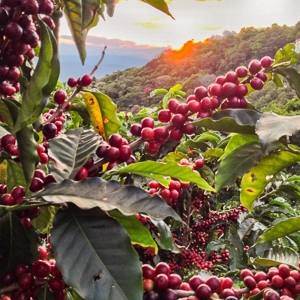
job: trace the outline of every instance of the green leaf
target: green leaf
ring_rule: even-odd
[[[15,133],[24,127],[33,123],[36,121],[46,106],[48,101],[48,97],[55,87],[59,76],[59,65],[56,42],[50,29],[42,20],[39,24],[41,32],[41,47],[38,62],[31,79],[27,86],[22,99],[22,103],[15,126],[14,131]]]
[[[214,188],[209,185],[200,175],[198,172],[191,170],[191,168],[187,166],[182,166],[178,165],[178,163],[170,161],[166,163],[162,163],[153,161],[146,161],[132,164],[113,172],[119,174],[129,173],[138,175],[154,179],[165,185],[169,186],[168,185],[171,178],[175,178],[185,183],[190,182],[197,183],[198,187],[210,191],[214,191]],[[169,177],[168,182],[166,182],[166,177]]]
[[[255,265],[265,267],[269,267],[282,264],[286,264],[298,269],[299,256],[297,252],[291,248],[285,247],[276,246],[274,247],[269,249],[264,253],[264,257],[255,257],[257,258],[251,260],[251,263]]]
[[[277,87],[281,88],[285,87],[284,83],[283,82],[283,78],[284,78],[281,74],[275,73],[273,73],[273,77],[272,78],[273,82],[277,85]]]
[[[286,220],[281,221],[269,228],[257,239],[256,244],[260,244],[269,242],[282,237],[286,236],[295,232],[300,231],[300,218],[298,215],[297,217],[293,217],[289,218]]]
[[[286,135],[290,136],[296,133],[300,128],[300,116],[281,116],[271,112],[269,113],[263,113],[261,117],[258,121],[256,125],[256,134],[258,135],[263,148],[264,150],[270,144],[275,141],[279,140],[281,137]]]
[[[83,29],[83,24],[82,19],[83,21],[82,10],[82,1],[80,0],[66,0],[68,1],[64,1],[64,6],[63,10],[72,36],[78,51],[82,64],[84,64],[86,56],[86,49],[85,44],[87,33],[87,29]]]
[[[223,159],[230,153],[237,148],[241,146],[246,144],[246,143],[258,141],[258,137],[257,135],[239,134],[232,133],[229,137],[229,140],[225,148],[224,154],[221,159]]]
[[[164,0],[141,0],[144,2],[165,13],[170,16],[170,17],[174,19],[174,18],[170,12],[167,4]]]
[[[297,93],[298,97],[300,96],[300,75],[295,69],[291,68],[287,68],[285,71],[289,76],[287,78],[291,86]]]
[[[27,231],[16,215],[16,214],[12,212],[8,212],[0,221],[0,277],[7,272],[13,271],[17,264],[21,263],[30,264],[37,259],[36,252],[33,253],[31,248],[32,238],[28,235]]]
[[[92,130],[84,130],[82,127],[77,129],[69,130],[64,134],[62,134],[52,139],[49,143],[48,154],[54,162],[54,163],[49,166],[49,170],[58,183],[64,179],[73,179],[76,175],[79,170],[89,158],[95,152],[101,141],[101,137]]]
[[[300,158],[300,154],[291,153],[290,151],[280,150],[271,154],[261,159],[257,166],[253,167],[250,171],[243,176],[241,184],[241,203],[248,209],[252,212],[252,204],[259,196],[263,191],[266,186],[273,178],[273,177],[283,169],[289,166],[294,163],[298,162]]]
[[[182,87],[182,85],[181,84],[177,84],[173,86],[169,89],[170,94],[171,93],[175,93],[181,91]]]
[[[115,220],[107,215],[97,208],[90,210],[82,210],[72,205],[67,209],[59,210],[56,214],[51,232],[51,242],[54,252],[57,265],[62,272],[64,280],[67,284],[75,288],[78,293],[83,299],[88,300],[100,299],[113,300],[119,299],[138,300],[142,299],[143,292],[141,271],[139,259],[124,228]],[[125,270],[129,276],[123,275]]]
[[[76,182],[72,180],[65,180],[60,183],[48,185],[41,191],[31,196],[31,199],[42,199],[47,202],[54,205],[68,203],[73,203],[83,209],[90,209],[96,207],[98,207],[105,211],[109,211],[117,209],[124,215],[134,215],[141,212],[147,214],[153,218],[161,221],[167,217],[171,217],[176,220],[181,221],[180,217],[175,212],[163,199],[158,196],[152,196],[144,190],[135,186],[122,186],[119,182],[113,181],[105,181],[98,177],[91,177]]]
[[[35,139],[35,133],[31,125],[23,128],[16,133],[16,137],[18,145],[19,155],[24,174],[26,181],[26,185],[22,185],[27,188],[30,184],[37,166],[39,159],[37,151],[37,143]]]
[[[168,92],[168,90],[160,88],[161,89],[156,89],[150,92],[150,97],[154,97],[154,96],[162,94],[167,94]]]
[[[156,241],[162,249],[167,250],[174,252],[178,252],[178,249],[175,247],[173,239],[173,235],[170,229],[170,228],[163,220],[157,221],[153,219],[151,219],[151,222],[157,227],[159,235],[155,235],[155,239]]]
[[[225,109],[227,110],[218,111],[213,114],[211,118],[206,118],[193,121],[191,124],[209,129],[215,130],[223,132],[232,132],[248,134],[255,134],[255,129],[254,127],[261,114],[255,110],[247,109]]]
[[[84,0],[86,1],[82,1],[82,30],[83,30],[89,27],[93,22],[97,13],[97,11],[100,6],[99,0]]]
[[[50,228],[52,225],[52,220],[54,216],[55,211],[53,207],[49,206],[42,206],[44,207],[40,207],[40,212],[38,216],[32,220],[32,225],[40,232],[46,234],[49,232]]]
[[[237,148],[232,151],[222,160],[217,173],[216,178],[216,190],[218,191],[225,186],[229,186],[233,184],[239,176],[241,176],[251,169],[251,167],[257,164],[262,156],[261,148],[259,143],[254,141],[255,142],[250,142],[243,145]]]
[[[14,187],[19,185],[25,187],[27,186],[26,180],[21,163],[13,161],[14,160],[8,159],[7,162],[7,183],[6,181],[8,192],[12,192],[11,191]]]
[[[38,291],[34,298],[36,300],[54,300],[52,292],[51,292],[47,286],[47,284],[43,286],[38,290]]]
[[[109,212],[109,215],[113,217],[123,226],[130,237],[131,238],[131,242],[134,246],[136,244],[141,246],[142,247],[146,248],[151,247],[155,249],[155,253],[156,255],[158,251],[158,247],[157,245],[153,239],[148,229],[138,220],[136,216],[125,216],[118,211],[114,210]]]
[[[5,122],[11,131],[15,130],[14,129],[15,123],[20,110],[20,103],[14,100],[8,99],[1,99],[0,104],[0,116],[4,118]]]

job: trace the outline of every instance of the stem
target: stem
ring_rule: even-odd
[[[65,102],[63,105],[58,107],[57,109],[49,119],[45,121],[43,125],[45,125],[53,122],[56,117],[57,117],[64,112],[69,104],[82,89],[82,85],[79,84],[70,96]],[[100,59],[91,72],[90,75],[93,75],[95,72],[99,67],[103,60],[105,55],[105,51],[107,47],[108,46],[105,46],[102,52],[102,54]]]

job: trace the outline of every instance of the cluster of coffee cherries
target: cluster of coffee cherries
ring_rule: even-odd
[[[265,82],[267,81],[268,77],[265,70],[270,67],[273,62],[272,57],[266,56],[259,60],[252,60],[247,67],[243,66],[238,67],[235,71],[230,71],[225,74],[225,76],[218,76],[214,83],[210,84],[207,88],[203,86],[196,87],[193,94],[188,96],[186,100],[188,107],[191,112],[196,113],[198,118],[210,117],[213,111],[219,108],[223,109],[232,108],[247,108],[248,103],[245,97],[249,91],[248,86],[255,90],[259,90],[263,88]]]
[[[186,103],[181,103],[176,99],[170,99],[168,102],[168,109],[163,109],[159,111],[158,116],[158,120],[160,123],[155,127],[155,123],[154,119],[150,117],[146,117],[142,119],[140,123],[133,123],[130,128],[131,134],[136,137],[140,137],[145,142],[145,148],[150,155],[154,155],[157,154],[161,146],[165,144],[169,139],[175,142],[179,142],[184,134],[190,135],[195,133],[195,126],[187,123],[189,111]],[[162,124],[167,123],[169,124]]]
[[[264,299],[268,300],[291,299],[296,299],[300,294],[300,272],[297,270],[292,270],[287,264],[281,264],[277,267],[273,267],[269,268],[267,272],[261,271],[254,273],[251,270],[247,269],[242,270],[240,274],[240,278],[249,291],[246,295],[251,296],[256,295],[262,291],[264,291],[263,294]],[[271,292],[274,298],[269,297]],[[272,290],[269,291],[270,287]]]
[[[119,164],[125,162],[126,164],[130,164],[135,162],[136,160],[135,156],[133,155],[127,139],[116,133],[110,136],[107,142],[103,141],[99,146],[96,151],[96,155],[100,158],[105,160],[108,161],[107,170],[110,170]]]
[[[2,183],[1,185],[0,183],[0,192],[1,196],[0,201],[1,205],[9,206],[16,205],[23,201],[25,198],[25,188],[21,186],[15,186],[10,193],[8,193],[6,184]],[[15,211],[15,212],[19,219],[26,229],[28,229],[31,225],[31,220],[38,216],[40,212],[40,211],[39,207],[33,207],[35,208],[30,208],[25,210]]]
[[[66,286],[61,272],[56,265],[56,261],[53,259],[47,260],[48,252],[47,248],[43,246],[39,246],[40,255],[38,260],[34,261],[31,265],[20,263],[16,266],[12,272],[8,272],[3,275],[1,279],[1,284],[2,290],[7,290],[4,295],[0,295],[0,300],[29,300],[34,299],[40,289],[46,286],[52,293],[54,300],[66,300]]]
[[[267,271],[256,271],[254,272],[249,269],[243,269],[240,273],[240,279],[245,287],[239,288],[234,288],[234,281],[228,277],[218,277],[213,274],[204,276],[197,274],[193,275],[185,281],[176,273],[172,273],[169,265],[164,262],[160,262],[155,266],[148,264],[142,265],[143,282],[144,292],[144,300],[174,300],[178,299],[185,300],[207,300],[212,298],[216,299],[237,300],[242,298],[245,299],[260,294],[260,299],[269,300],[289,300],[296,299],[300,293],[300,274],[298,270],[291,270],[289,266],[285,264],[281,264],[277,267],[272,267]]]
[[[37,15],[53,30],[55,25],[50,16],[53,12],[55,8],[55,3],[51,0],[3,0],[0,4],[0,46],[1,50],[0,57],[0,94],[5,97],[12,96],[20,90],[19,82],[20,72],[19,68],[24,64],[25,60],[32,60],[35,56],[33,48],[38,47],[40,38],[39,33],[40,29],[37,20]]]

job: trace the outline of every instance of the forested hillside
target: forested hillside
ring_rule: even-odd
[[[224,75],[227,71],[232,70],[241,65],[247,66],[248,62],[255,58],[259,59],[266,55],[273,57],[278,49],[289,43],[294,42],[300,38],[300,21],[294,26],[279,26],[274,23],[271,27],[257,29],[253,27],[244,28],[237,34],[230,34],[225,37],[212,37],[202,42],[187,41],[184,45],[181,50],[169,50],[165,51],[141,68],[133,68],[122,71],[115,72],[97,81],[97,87],[103,92],[109,95],[118,105],[121,110],[128,110],[137,106],[151,106],[157,104],[161,97],[154,98],[150,97],[150,92],[157,88],[164,88],[168,89],[177,83],[181,83],[185,92],[190,95],[196,86],[202,85],[207,86],[219,75]],[[285,105],[289,99],[293,99],[294,95],[290,88],[284,89],[279,89],[271,82],[261,91],[256,91],[249,95],[248,99],[261,109],[271,108],[275,110]],[[298,109],[299,105],[296,100],[291,109],[292,111]]]

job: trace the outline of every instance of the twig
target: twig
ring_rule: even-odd
[[[57,109],[49,119],[47,119],[43,125],[49,124],[50,123],[54,121],[54,119],[64,112],[69,104],[82,89],[82,85],[80,84],[79,84],[70,96],[61,107],[60,105]],[[90,75],[93,75],[99,67],[103,60],[105,55],[105,51],[107,47],[108,46],[105,46],[102,52],[101,58],[100,59],[91,72]]]

